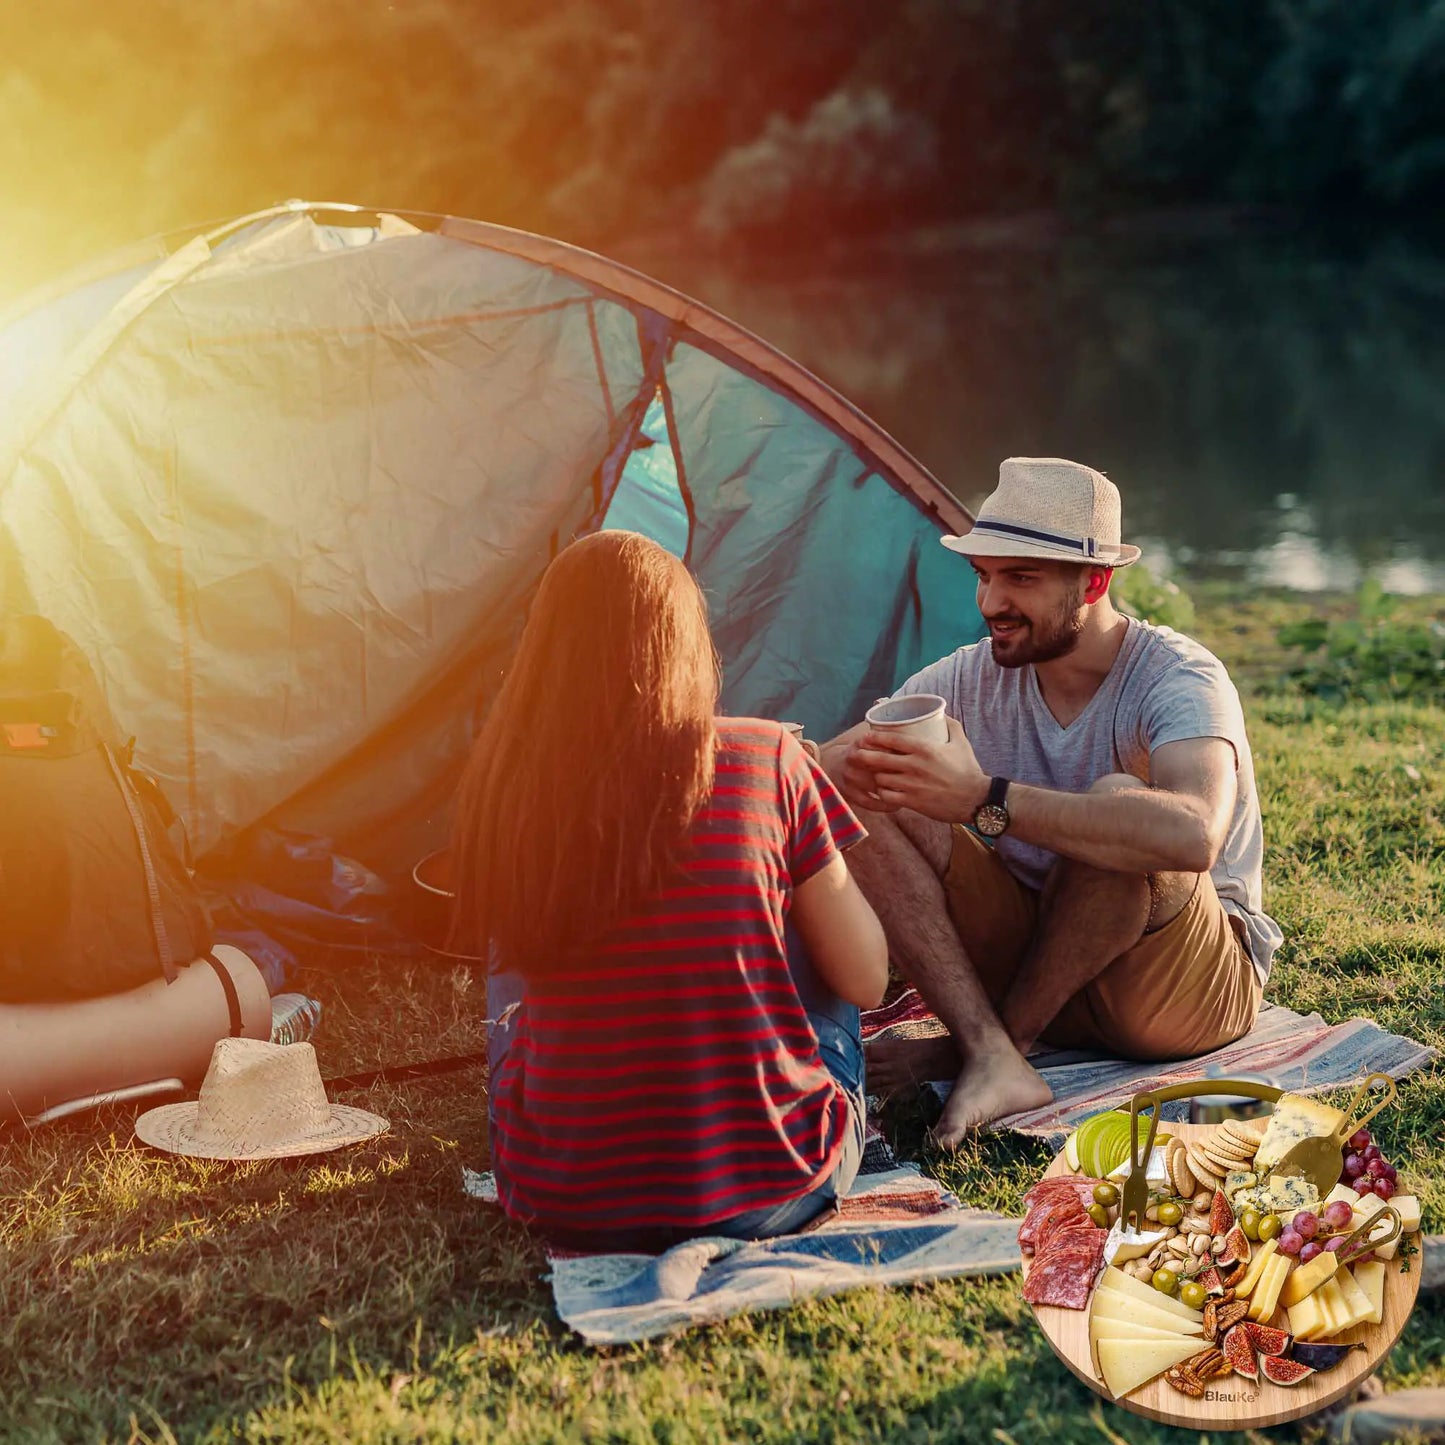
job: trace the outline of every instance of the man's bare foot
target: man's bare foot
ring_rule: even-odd
[[[932,1131],[932,1139],[941,1149],[957,1149],[970,1132],[1000,1117],[1044,1106],[1052,1100],[1052,1092],[1040,1074],[1010,1045],[989,1053],[972,1056],[958,1077],[939,1121]]]
[[[950,1035],[945,1033],[933,1038],[878,1038],[864,1045],[865,1067],[865,1087],[870,1094],[887,1094],[906,1087],[934,1080],[946,1080],[955,1076],[960,1067],[960,1057]]]

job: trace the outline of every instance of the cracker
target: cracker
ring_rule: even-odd
[[[1216,1173],[1212,1161],[1201,1155],[1198,1145],[1190,1145],[1187,1150],[1188,1167],[1199,1185],[1213,1189],[1221,1188],[1223,1183],[1223,1175]]]
[[[1168,1157],[1169,1181],[1181,1199],[1192,1199],[1199,1191],[1199,1183],[1189,1170],[1189,1159],[1184,1150],[1180,1149]]]
[[[1246,1146],[1230,1135],[1218,1133],[1201,1142],[1202,1147],[1217,1158],[1242,1163],[1252,1159],[1257,1151],[1257,1145]]]
[[[1240,1148],[1248,1150],[1247,1158],[1252,1159],[1257,1151],[1263,1136],[1240,1121],[1228,1120],[1221,1125],[1222,1131],[1233,1141],[1237,1142]]]

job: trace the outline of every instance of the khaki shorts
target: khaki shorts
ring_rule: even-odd
[[[1263,991],[1243,940],[1240,924],[1225,910],[1208,875],[1201,875],[1193,897],[1176,917],[1115,959],[1084,989],[1069,1000],[1042,1035],[1051,1045],[1102,1050],[1125,1057],[1159,1059],[1187,1057],[1210,1051],[1242,1036],[1254,1026]],[[983,985],[997,1007],[1004,999],[1037,926],[1040,895],[1016,879],[995,851],[964,825],[954,825],[952,853],[944,884],[950,916]]]

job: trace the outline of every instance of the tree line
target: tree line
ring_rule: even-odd
[[[0,246],[0,297],[111,244],[295,195],[481,216],[606,249],[622,237],[668,233],[771,254],[829,238],[1040,209],[1082,219],[1157,206],[1282,206],[1326,216],[1429,212],[1445,196],[1445,0],[780,0],[564,0],[541,7],[527,0],[267,0],[204,7],[189,0],[52,0],[0,9],[0,186],[8,216]]]

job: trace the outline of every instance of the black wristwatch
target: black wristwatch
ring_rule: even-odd
[[[1006,797],[1011,782],[1006,778],[993,777],[985,802],[975,812],[973,821],[976,831],[985,838],[996,838],[1004,834],[1010,824],[1010,816],[1006,806]]]

